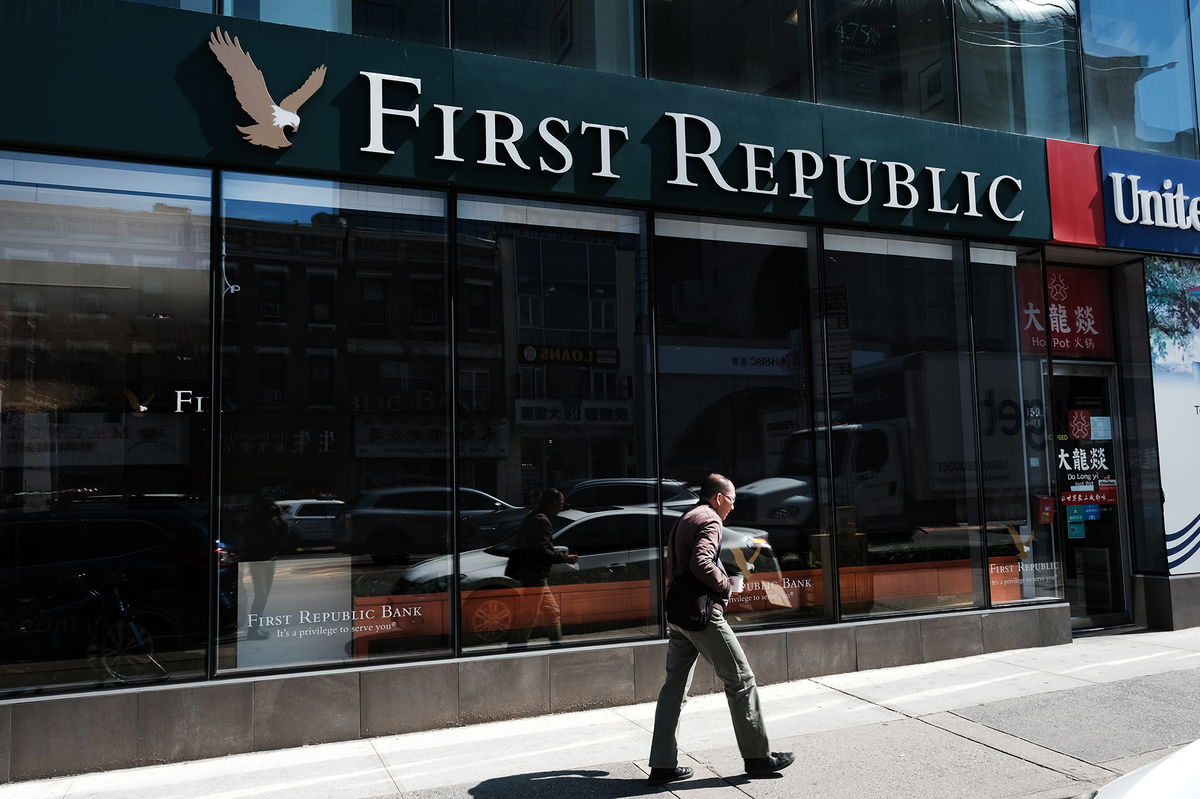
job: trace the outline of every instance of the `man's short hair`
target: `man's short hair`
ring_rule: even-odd
[[[717,494],[727,493],[733,490],[732,482],[721,474],[711,473],[703,481],[701,485],[700,496],[701,500],[709,500]]]

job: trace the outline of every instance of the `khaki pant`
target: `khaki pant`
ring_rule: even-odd
[[[738,747],[744,759],[767,757],[771,753],[762,717],[754,676],[734,633],[724,618],[722,608],[715,607],[706,630],[696,632],[683,630],[670,623],[666,663],[666,679],[658,696],[649,764],[651,768],[672,768],[678,765],[677,733],[681,714],[692,679],[697,656],[701,655],[712,665],[717,676],[723,682]]]
[[[552,644],[562,640],[561,613],[557,599],[549,585],[548,578],[522,578],[521,583],[518,619],[528,622],[529,626],[515,629],[510,639],[510,644],[521,644],[529,641],[534,629],[543,628],[548,639]]]

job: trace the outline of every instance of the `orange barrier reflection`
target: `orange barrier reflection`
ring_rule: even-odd
[[[841,601],[847,605],[922,598],[971,595],[972,563],[966,559],[953,561],[857,566],[840,569]],[[448,594],[440,593],[358,597],[354,599],[353,655],[366,657],[372,640],[445,636],[449,634]],[[649,583],[643,580],[550,586],[560,607],[562,627],[613,623],[642,624],[652,622]],[[542,587],[471,590],[463,595],[462,633],[486,644],[506,641],[510,631],[540,626],[538,597]],[[730,612],[756,611],[821,607],[824,603],[824,575],[820,569],[792,570],[746,580],[744,591],[731,599]],[[991,557],[989,569],[993,603],[1020,600],[1020,583],[1010,579],[1018,561],[1017,557]]]

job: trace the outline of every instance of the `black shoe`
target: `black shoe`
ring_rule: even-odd
[[[652,768],[648,780],[651,785],[659,785],[688,779],[693,776],[693,769],[688,767],[676,767],[674,768]]]
[[[746,775],[763,775],[778,772],[790,766],[795,760],[795,755],[789,751],[782,753],[770,753],[768,757],[747,759],[744,761]]]

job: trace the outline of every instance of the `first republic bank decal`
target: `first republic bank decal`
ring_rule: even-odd
[[[808,149],[788,148],[780,156],[773,145],[739,141],[723,171],[714,156],[722,146],[722,132],[712,120],[696,114],[665,111],[674,133],[673,176],[665,182],[672,187],[698,188],[698,178],[729,194],[785,196],[803,201],[813,200],[813,190],[826,189],[831,179],[839,201],[855,208],[873,203],[897,211],[923,210],[931,214],[1015,223],[1022,220],[1025,210],[1013,210],[1023,186],[1019,178],[1005,174],[989,179],[974,171],[951,172],[933,164],[914,169],[909,163],[831,153],[825,156]],[[592,177],[614,181],[622,180],[614,155],[621,145],[631,140],[629,127],[583,120],[577,123],[555,116],[544,116],[528,134],[541,147],[534,163],[522,156],[517,146],[527,144],[526,123],[514,114],[494,109],[477,109],[434,103],[433,125],[440,123],[440,152],[431,157],[438,162],[466,163],[458,154],[462,124],[473,114],[482,120],[482,156],[475,164],[564,176],[574,170],[576,154],[567,142],[572,135],[575,148],[590,147],[598,165]],[[249,144],[276,149],[291,147],[286,131],[296,134],[300,126],[299,108],[323,86],[327,67],[319,65],[299,88],[276,104],[264,77],[238,39],[218,29],[209,37],[209,47],[231,78],[237,102],[255,124],[235,126]],[[368,142],[359,151],[386,157],[396,154],[385,143],[385,128],[390,124],[420,127],[422,78],[360,70],[368,88]],[[385,106],[384,91],[388,85],[416,93],[410,107]],[[947,207],[944,197],[955,181],[961,181],[961,200]]]

